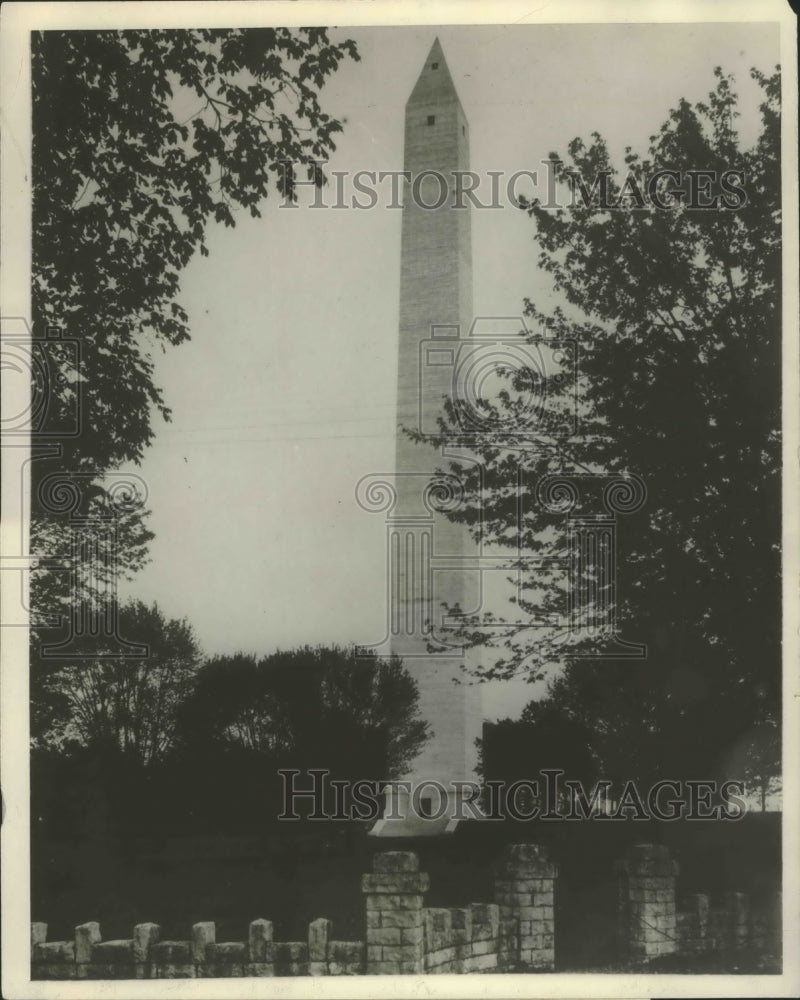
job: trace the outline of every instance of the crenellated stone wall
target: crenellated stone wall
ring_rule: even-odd
[[[161,940],[160,927],[152,922],[135,925],[132,939],[102,941],[99,924],[91,922],[76,926],[74,941],[47,942],[47,925],[39,922],[32,925],[32,978],[58,980],[89,979],[144,979],[351,975],[363,974],[364,968],[364,945],[362,941],[349,942],[332,940],[332,923],[324,918],[310,922],[307,941],[273,942],[273,925],[269,920],[259,919],[250,923],[247,941],[217,942],[215,923],[199,922],[193,926],[191,940]]]
[[[47,942],[47,924],[31,925],[32,978],[53,980],[372,975],[410,975],[553,971],[555,967],[555,898],[558,869],[540,844],[517,844],[506,847],[495,867],[494,902],[473,902],[461,907],[425,907],[425,896],[431,882],[413,851],[375,853],[371,872],[361,877],[364,902],[364,941],[334,940],[332,922],[324,918],[313,920],[303,941],[274,941],[272,922],[262,918],[250,922],[246,941],[217,942],[214,922],[195,923],[189,940],[162,940],[161,929],[155,922],[135,925],[131,939],[103,941],[98,922],[77,925],[72,940]],[[714,951],[735,955],[750,949],[778,952],[781,932],[780,894],[756,906],[744,892],[727,892],[716,902],[706,892],[687,895],[678,908],[676,896],[677,865],[663,845],[639,844],[616,866],[619,957],[622,968],[670,955],[685,956]]]
[[[755,906],[747,894],[742,892],[724,892],[715,904],[710,894],[701,892],[686,895],[678,908],[675,886],[680,869],[665,846],[640,843],[635,846],[625,859],[616,863],[618,902],[618,938],[621,957],[648,961],[663,955],[685,955],[714,951],[733,953],[749,950],[779,949],[781,934],[781,896],[778,892],[768,901]]]
[[[214,922],[199,922],[193,926],[190,940],[161,940],[161,928],[153,922],[136,925],[131,939],[103,941],[96,921],[77,926],[72,941],[47,942],[47,924],[32,924],[32,975],[34,979],[119,979],[253,977],[468,973],[553,968],[553,910],[556,869],[537,845],[515,845],[506,849],[497,870],[496,903],[476,902],[460,908],[425,908],[425,894],[429,887],[429,874],[419,871],[419,858],[414,852],[383,852],[373,856],[373,872],[362,876],[365,922],[364,941],[334,941],[331,921],[321,918],[310,922],[305,941],[274,941],[272,922],[261,918],[250,922],[247,941],[217,942]]]

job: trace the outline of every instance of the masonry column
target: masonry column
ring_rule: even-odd
[[[662,845],[641,844],[632,848],[627,858],[615,863],[618,882],[618,937],[621,952],[624,956],[648,959],[661,955],[674,953],[677,949],[676,893],[675,885],[679,865],[671,859],[668,848]]]
[[[428,874],[419,872],[419,861],[416,854],[409,852],[385,852],[373,856],[373,873],[362,876],[362,890],[366,898],[366,974],[420,974],[424,972],[423,919],[423,895],[429,886]]]
[[[557,865],[549,860],[546,850],[542,845],[532,844],[508,845],[498,867],[495,885],[495,898],[500,907],[501,917],[516,919],[518,927],[518,941],[516,960],[520,965],[543,969],[554,969],[554,900],[555,882],[558,872]]]

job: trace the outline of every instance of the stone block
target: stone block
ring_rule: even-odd
[[[373,873],[404,873],[417,872],[419,868],[419,858],[414,852],[384,852],[376,854],[373,858]]]
[[[244,970],[247,977],[265,978],[274,976],[274,967],[272,962],[250,962],[245,965]]]
[[[295,976],[308,974],[308,946],[306,942],[274,942],[274,971],[276,976]]]
[[[327,956],[332,975],[349,973],[339,969],[346,970],[354,969],[359,972],[363,971],[364,957],[364,943],[360,941],[353,942],[329,941]],[[333,966],[337,967],[335,971]]]
[[[216,945],[215,956],[217,962],[244,962],[247,957],[247,950],[244,942],[224,942]]]
[[[334,962],[328,962],[328,976],[362,975],[364,972],[363,967],[359,964],[349,963],[345,964]]]
[[[192,963],[165,963],[157,965],[157,971],[156,978],[163,979],[196,978],[196,966]]]
[[[404,945],[421,945],[423,941],[424,930],[421,924],[417,926],[408,928],[401,928],[401,943]]]
[[[47,934],[48,924],[41,922],[33,922],[31,925],[31,947],[33,948],[35,945],[45,943],[47,939]]]
[[[195,963],[195,978],[201,979],[210,978],[216,978],[222,974],[217,971],[217,962],[210,960],[202,963]]]
[[[131,964],[121,965],[113,963],[103,963],[91,962],[81,966],[84,975],[83,978],[94,980],[112,980],[129,979],[133,978],[133,970]]]
[[[421,950],[413,947],[401,945],[395,946],[383,946],[382,957],[382,961],[408,961],[413,960],[417,957]]]
[[[213,960],[216,935],[215,923],[210,921],[202,921],[194,924],[192,928],[192,959],[197,965]]]
[[[373,911],[386,911],[399,909],[414,910],[423,910],[423,899],[422,895],[377,894],[376,895],[366,895],[366,907],[368,912]]]
[[[275,956],[275,961],[304,962],[308,961],[308,945],[304,942],[274,942]]]
[[[40,963],[75,963],[75,942],[57,941],[55,942],[45,942],[34,945],[33,952],[33,961]]]
[[[159,964],[192,962],[192,947],[190,942],[186,941],[162,941],[155,944],[153,951],[155,961]]]
[[[382,927],[368,930],[367,939],[369,945],[399,945],[401,942],[401,929],[396,927]]]
[[[422,926],[422,910],[414,909],[412,910],[400,910],[386,911],[380,914],[380,921],[379,926],[386,928],[395,927],[404,929]]]
[[[160,939],[161,927],[154,923],[148,922],[135,925],[133,931],[132,948],[134,961],[138,963],[147,963],[152,959],[151,949]]]
[[[426,908],[423,913],[426,930],[430,930],[430,932],[449,932],[452,925],[452,919],[450,910],[443,908]]]
[[[75,927],[75,962],[78,964],[88,964],[91,960],[91,955],[93,946],[101,941],[100,925],[96,922],[88,922]]]
[[[78,971],[79,967],[73,962],[67,963],[53,962],[47,963],[35,964],[32,970],[31,977],[34,980],[74,980],[79,978]]]
[[[122,963],[129,963],[133,961],[133,940],[111,940],[104,942],[99,942],[92,947],[92,962],[105,964]]]
[[[367,970],[367,975],[391,975],[400,973],[400,963],[391,961],[385,961],[381,960],[373,963],[369,963]]]
[[[248,930],[248,953],[250,962],[255,965],[273,961],[272,945],[273,939],[273,925],[271,921],[261,918],[250,922]]]
[[[495,942],[490,939],[479,941],[473,941],[470,947],[471,952],[473,956],[484,955],[496,951],[496,947]]]
[[[549,857],[546,849],[543,845],[531,843],[526,843],[522,844],[517,844],[507,845],[503,855],[503,860],[512,863],[535,864],[549,861]]]
[[[496,936],[499,927],[500,917],[500,909],[498,904],[472,903],[469,906],[473,930],[473,938],[489,936]]]
[[[399,872],[395,873],[386,873],[366,874],[362,876],[362,892],[370,894],[409,895],[420,895],[427,891],[430,883],[427,873],[415,872]]]
[[[309,923],[308,940],[308,954],[310,962],[325,962],[327,959],[327,950],[328,940],[332,931],[332,922],[325,918],[319,918]]]

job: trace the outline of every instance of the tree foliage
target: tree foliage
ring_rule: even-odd
[[[401,773],[420,750],[428,737],[428,725],[419,717],[417,685],[396,657],[384,661],[374,657],[356,657],[354,653],[340,648],[305,648],[277,653],[259,659],[243,654],[213,657],[203,668],[181,714],[182,741],[187,748],[204,744],[252,751],[298,769],[325,768],[352,778],[381,779]]]
[[[32,33],[33,192],[32,307],[34,340],[46,345],[49,373],[44,434],[54,433],[60,446],[57,456],[38,455],[32,465],[31,550],[49,560],[68,558],[73,542],[70,519],[41,500],[39,487],[50,474],[91,484],[80,514],[92,517],[104,503],[105,475],[128,463],[139,463],[153,438],[156,415],[168,420],[171,412],[155,379],[154,355],[190,338],[189,315],[179,300],[181,273],[197,251],[206,255],[209,224],[233,226],[240,211],[257,218],[270,190],[293,197],[298,169],[323,184],[316,163],[329,157],[342,124],[323,110],[319,92],[344,59],[359,57],[352,40],[333,44],[323,28],[204,30],[42,31]],[[43,561],[32,577],[31,602],[34,614],[64,614],[78,600],[103,601],[103,587],[93,580],[78,594],[70,592],[70,574]],[[116,519],[115,570],[128,577],[145,563],[151,538],[146,509],[135,509]],[[78,423],[78,435],[61,437],[57,429]],[[52,327],[60,330],[60,339],[47,336]],[[44,635],[34,630],[34,648]]]
[[[449,516],[465,521],[486,540],[547,559],[566,555],[566,518],[531,501],[546,475],[636,474],[647,488],[644,508],[618,520],[616,616],[622,637],[648,646],[645,661],[592,660],[596,639],[555,646],[552,631],[509,626],[489,633],[474,619],[465,638],[501,648],[498,661],[481,670],[486,677],[506,677],[521,673],[532,679],[565,667],[558,695],[601,736],[607,759],[623,752],[629,765],[652,774],[672,765],[688,770],[718,767],[727,749],[748,730],[756,712],[777,710],[780,675],[780,522],[781,480],[780,211],[779,76],[753,75],[763,90],[758,141],[743,149],[736,132],[737,101],[730,78],[717,69],[715,89],[706,103],[681,102],[654,137],[644,158],[627,149],[624,180],[615,170],[601,135],[571,142],[567,159],[551,153],[553,172],[565,191],[577,174],[587,187],[605,174],[612,208],[595,192],[558,211],[536,201],[525,206],[536,226],[540,265],[569,303],[549,317],[527,299],[526,315],[578,346],[578,381],[543,374],[543,393],[554,413],[575,392],[579,422],[576,434],[548,436],[545,425],[521,448],[511,449],[490,433],[474,447],[482,468],[459,461],[450,467],[466,484],[467,503]],[[685,180],[692,171],[741,172],[746,200],[729,208],[699,209],[678,197],[665,209],[630,196],[632,176],[638,191],[647,191],[650,176],[669,169]],[[526,577],[518,604],[526,615],[564,612],[565,582],[561,572],[544,565]],[[490,404],[502,418],[515,417],[531,373],[507,371],[508,389]],[[435,445],[459,439],[457,413],[452,400]],[[525,500],[520,527],[515,522],[520,492]]]
[[[89,747],[120,755],[139,765],[151,766],[165,760],[174,748],[178,710],[191,689],[201,660],[200,651],[191,626],[184,620],[167,619],[157,605],[148,606],[140,601],[132,601],[120,608],[120,625],[128,638],[147,647],[147,655],[140,657],[109,657],[108,639],[88,637],[84,640],[85,654],[53,674],[44,683],[51,713],[48,726],[38,741],[45,747]]]
[[[540,803],[545,793],[542,772],[550,769],[564,772],[563,779],[580,781],[588,789],[596,775],[598,762],[592,749],[592,731],[555,701],[531,701],[525,706],[519,719],[505,719],[485,724],[482,737],[479,741],[479,773],[484,781],[503,781],[507,790],[515,782],[538,782],[538,794],[522,787],[515,800],[515,806],[522,812],[529,811],[533,803]]]
[[[155,410],[168,419],[170,411],[153,379],[153,349],[184,342],[190,335],[187,313],[178,300],[181,273],[196,251],[207,254],[206,235],[210,220],[233,226],[238,208],[256,217],[271,187],[291,197],[298,166],[322,184],[311,163],[328,158],[342,124],[322,110],[318,93],[346,55],[358,58],[354,43],[331,44],[324,29],[264,29],[35,32],[32,37],[33,81],[33,300],[35,336],[51,325],[80,342],[80,360],[72,369],[65,354],[61,380],[51,387],[51,407],[74,407],[76,379],[85,387],[80,437],[65,444],[64,466],[70,470],[115,468],[122,462],[139,461],[153,434],[151,415]]]

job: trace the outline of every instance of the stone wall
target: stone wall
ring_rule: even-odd
[[[745,892],[725,892],[717,901],[717,906],[709,893],[697,893],[686,896],[677,914],[677,950],[684,954],[708,951],[740,951],[749,949],[760,951],[770,947],[776,948],[781,936],[781,896],[779,892],[769,900],[757,906]]]
[[[311,921],[306,941],[274,941],[272,922],[260,918],[250,923],[247,941],[217,942],[214,922],[199,922],[193,926],[191,940],[162,941],[160,927],[153,922],[136,925],[131,939],[103,941],[96,921],[77,926],[72,941],[47,942],[47,924],[32,924],[32,978],[37,979],[123,979],[356,975],[470,973],[553,969],[553,910],[556,869],[537,845],[515,845],[506,849],[498,867],[494,903],[475,902],[461,908],[431,908],[424,905],[430,877],[419,869],[419,858],[414,852],[383,852],[373,856],[373,871],[361,877],[365,906],[365,941],[334,941],[329,919]]]
[[[725,892],[715,903],[709,893],[693,893],[685,896],[679,909],[676,894],[676,883],[680,869],[665,846],[642,844],[634,847],[625,859],[616,863],[618,902],[618,936],[621,958],[650,960],[663,955],[686,955],[711,951],[734,953],[747,950],[762,951],[768,949],[779,950],[781,934],[781,900],[779,892],[768,901],[757,905],[743,892]]]
[[[617,911],[618,921],[618,939],[622,958],[648,959],[675,952],[677,943],[676,924],[675,883],[678,872],[677,863],[672,860],[665,846],[644,844],[635,846],[626,858],[614,864],[618,879]]]
[[[552,971],[555,956],[554,921],[555,886],[558,871],[557,866],[550,861],[543,846],[535,844],[509,845],[499,864],[495,884],[495,898],[500,908],[501,918],[515,922],[517,932],[515,960],[520,967]]]
[[[461,908],[425,908],[424,895],[429,886],[428,875],[419,871],[419,859],[413,852],[387,852],[374,856],[373,873],[363,876],[362,887],[366,901],[366,970],[368,974],[423,974],[461,973],[554,968],[553,919],[555,867],[547,859],[542,848],[535,845],[515,845],[507,848],[498,870],[494,903],[473,903]]]
[[[159,925],[152,923],[136,924],[132,939],[102,941],[99,924],[91,922],[76,926],[74,940],[47,942],[47,924],[32,924],[32,978],[59,980],[82,979],[114,979],[262,977],[310,975],[356,975],[364,972],[364,942],[347,942],[332,940],[332,922],[323,918],[310,923],[306,942],[273,942],[273,924],[260,918],[250,923],[247,941],[217,942],[214,922],[199,922],[193,926],[191,940],[161,940]]]
[[[103,941],[97,922],[76,926],[73,940],[47,942],[47,924],[35,923],[31,926],[32,978],[53,980],[376,975],[553,971],[555,964],[554,904],[558,871],[540,844],[508,845],[495,867],[494,902],[475,902],[457,908],[424,906],[430,881],[414,852],[384,852],[373,855],[373,871],[361,877],[364,902],[364,941],[335,941],[331,920],[312,920],[304,941],[274,941],[272,922],[260,918],[249,924],[247,940],[217,943],[214,922],[196,922],[189,940],[163,941],[158,924],[137,924],[131,939]],[[778,952],[780,944],[780,893],[756,905],[744,892],[727,892],[715,901],[708,893],[693,893],[677,903],[678,866],[664,846],[639,844],[617,865],[617,929],[620,964],[647,962],[667,955],[688,956],[717,950],[734,956],[747,950]]]

